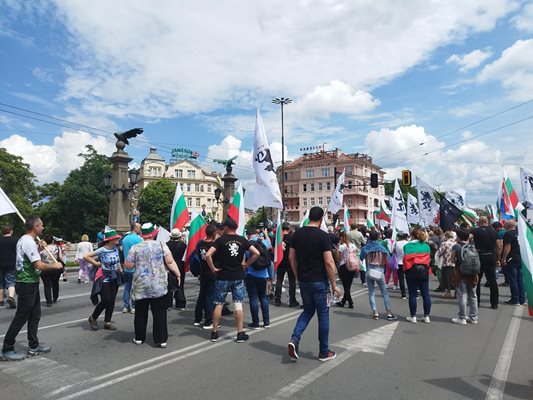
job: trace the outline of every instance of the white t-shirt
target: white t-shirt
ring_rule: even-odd
[[[403,265],[403,260],[404,254],[403,247],[409,242],[406,240],[400,240],[402,241],[398,241],[395,243],[394,250],[396,255],[397,261],[399,265]]]
[[[339,251],[340,251],[342,256],[338,266],[340,266],[345,264],[347,260],[349,252],[347,251],[350,249],[353,251],[357,251],[357,247],[354,243],[350,242],[349,245],[343,244],[342,243],[339,247]]]
[[[78,260],[83,259],[84,256],[89,253],[93,251],[93,247],[92,243],[88,242],[79,242],[77,246],[76,259]]]
[[[24,256],[26,256],[30,263],[32,263],[38,260],[42,260],[35,240],[36,239],[29,235],[23,235],[19,240],[17,244],[16,268],[18,271],[22,271],[24,267]]]

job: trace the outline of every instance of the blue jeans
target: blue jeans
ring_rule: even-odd
[[[200,288],[196,305],[195,310],[195,322],[202,322],[202,314],[204,314],[205,321],[205,325],[210,325],[212,322],[212,317],[214,304],[213,302],[215,291],[215,279],[203,277],[200,277]]]
[[[230,281],[222,280],[216,280],[215,287],[214,304],[224,304],[226,299],[227,293],[230,292],[232,293],[232,299],[234,303],[242,303],[244,299],[244,280],[228,280]]]
[[[506,268],[508,268],[510,278],[509,283],[511,294],[511,302],[518,304],[518,303],[523,304],[526,302],[524,280],[521,265],[521,263],[511,262],[507,264]]]
[[[367,271],[372,269],[376,270],[381,271],[382,276],[380,280],[375,280],[367,272],[366,278],[368,286],[368,293],[369,301],[372,311],[377,311],[377,307],[375,299],[375,287],[374,282],[378,285],[384,301],[386,311],[390,311],[391,309],[390,301],[384,276],[384,268],[377,266],[369,264],[367,267]]]
[[[408,291],[409,299],[408,297],[410,313],[412,317],[416,316],[417,308],[417,289],[420,289],[421,294],[423,301],[424,316],[429,316],[431,309],[431,300],[429,292],[429,275],[427,274],[423,277],[417,277],[412,268],[405,272],[406,281],[408,287]]]
[[[124,281],[123,302],[123,307],[129,309],[135,308],[134,302],[135,301],[131,300],[131,307],[130,304],[130,295],[132,287],[133,276],[134,272],[128,272],[124,271]]]
[[[318,320],[318,324],[319,350],[320,354],[326,354],[329,350],[329,345],[328,341],[329,335],[329,311],[328,298],[329,285],[327,279],[326,281],[310,282],[299,281],[299,285],[303,302],[303,311],[296,323],[292,336],[292,340],[298,345],[302,335],[316,311]]]
[[[269,312],[269,302],[266,294],[267,284],[267,278],[258,278],[251,276],[246,276],[246,284],[250,305],[250,309],[253,325],[259,325],[259,304],[260,302],[264,325],[270,325]]]

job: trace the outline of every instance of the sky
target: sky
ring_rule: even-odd
[[[324,145],[327,150],[368,153],[386,172],[386,179],[400,178],[400,170],[409,169],[438,190],[466,189],[466,201],[471,207],[494,203],[504,167],[520,194],[519,167],[533,168],[533,49],[533,2],[508,0],[430,1],[422,0],[354,1],[190,1],[94,0],[90,2],[0,0],[0,146],[25,159],[40,183],[63,181],[69,171],[80,166],[83,160],[77,156],[90,143],[100,152],[111,156],[115,142],[112,133],[142,126],[144,133],[131,141],[127,149],[137,167],[153,145],[167,161],[173,148],[187,148],[200,153],[198,163],[208,170],[224,171],[213,159],[238,156],[233,172],[250,193],[255,182],[251,154],[257,106],[261,111],[275,164],[281,164],[281,107],[272,103],[273,97],[289,97],[294,101],[284,108],[284,150],[287,161],[299,157],[301,147]]]

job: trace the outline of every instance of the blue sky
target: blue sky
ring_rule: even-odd
[[[76,156],[88,142],[107,155],[113,150],[112,132],[143,126],[145,133],[127,149],[138,165],[153,145],[167,159],[171,148],[186,147],[199,152],[202,166],[222,171],[211,159],[240,155],[234,172],[251,191],[254,179],[251,161],[255,108],[260,107],[276,163],[281,159],[279,106],[271,104],[272,97],[290,96],[294,102],[285,108],[285,150],[287,159],[298,157],[300,147],[325,143],[328,150],[337,147],[346,152],[366,152],[387,171],[388,180],[399,176],[400,169],[407,168],[440,190],[464,188],[470,206],[493,202],[504,165],[517,187],[519,166],[533,168],[529,155],[533,149],[533,119],[517,122],[533,115],[533,8],[530,2],[498,0],[429,2],[425,1],[268,1],[193,2],[95,1],[89,2],[0,0],[0,104],[0,146],[25,158],[41,183],[62,179],[82,161]],[[14,114],[23,114],[61,124],[65,123],[12,108],[17,107],[84,125],[57,126]],[[476,124],[469,125],[511,108],[516,108]]]

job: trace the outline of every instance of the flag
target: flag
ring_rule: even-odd
[[[306,210],[304,213],[304,215],[302,221],[300,223],[300,227],[303,227],[308,225],[309,224],[309,220],[308,216],[309,210]]]
[[[189,270],[188,263],[189,265],[189,259],[191,255],[196,248],[199,241],[205,237],[205,231],[208,224],[202,216],[193,207],[191,214],[191,223],[189,228],[189,232],[186,251],[182,260],[185,262],[185,271]],[[184,279],[184,277],[181,278]]]
[[[0,190],[0,216],[8,214],[15,213],[19,214],[18,210],[16,207],[2,189],[1,187]]]
[[[437,204],[433,194],[435,190],[429,185],[421,179],[417,177],[418,201],[420,220],[421,224],[425,226],[431,225],[434,221],[437,209]]]
[[[371,230],[372,229],[375,227],[374,223],[368,218],[367,217],[366,223],[367,229]]]
[[[400,232],[409,233],[409,227],[407,222],[405,202],[404,203],[403,195],[400,188],[398,180],[396,178],[394,188],[392,204],[392,211],[391,226]]]
[[[156,238],[156,242],[157,241],[164,243],[167,243],[170,239],[170,232],[161,226],[159,226],[158,229],[158,233]]]
[[[245,236],[245,212],[243,194],[242,183],[239,183],[239,185],[227,212],[228,216],[232,218],[236,222],[238,227],[236,231],[237,235]]]
[[[465,207],[466,206],[466,202],[465,195],[466,193],[464,189],[456,189],[458,190],[447,191],[445,195],[446,199],[458,208],[461,209]]]
[[[527,203],[527,208],[533,208],[533,171],[524,168],[520,168],[520,173],[522,188],[524,199]]]
[[[388,208],[383,198],[380,201],[380,209],[377,213],[376,215],[376,219],[390,223],[391,221],[391,213]]]
[[[476,224],[479,218],[477,214],[474,210],[467,207],[462,208],[462,215],[466,222],[472,225]]]
[[[349,232],[350,230],[350,217],[349,210],[346,205],[345,203],[344,206],[344,230],[345,232]]]
[[[173,201],[172,206],[170,217],[170,230],[176,228],[182,230],[186,224],[190,221],[190,216],[186,204],[185,198],[182,192],[180,183],[178,182],[176,185],[176,189]]]
[[[275,238],[274,255],[274,266],[276,271],[283,258],[283,232],[281,224],[281,212],[278,211],[278,216],[276,232]]]
[[[454,204],[445,197],[440,197],[440,216],[439,225],[443,231],[447,231],[452,229],[456,221],[461,217],[462,213],[461,209],[460,209]]]
[[[331,197],[328,207],[332,214],[336,214],[342,206],[343,202],[343,194],[345,175],[345,169],[342,173],[338,178],[336,187]]]
[[[254,188],[254,199],[257,206],[266,206],[280,209],[283,208],[282,199],[275,169],[263,124],[262,118],[259,109],[257,109],[254,141],[253,150],[253,164],[256,177],[256,184]]]
[[[506,216],[510,216],[512,219],[517,217],[517,213],[516,209],[519,202],[517,194],[513,187],[510,179],[504,169],[503,173],[504,175],[502,183],[502,189],[503,213]]]
[[[409,224],[419,224],[420,222],[419,210],[417,204],[417,198],[411,194],[409,193],[408,192],[407,201],[407,220]]]
[[[486,206],[486,208],[488,213],[488,217],[490,221],[490,223],[497,222],[498,220],[498,219],[494,210],[494,207],[490,204]]]
[[[527,222],[522,214],[518,213],[517,230],[518,228],[518,238],[520,250],[523,275],[524,280],[528,306],[528,311],[530,316],[533,316],[533,228]]]

